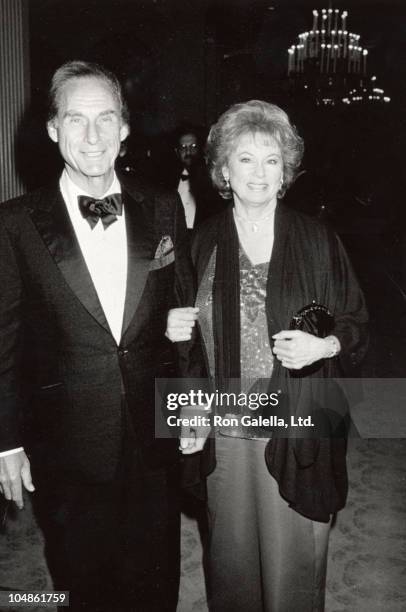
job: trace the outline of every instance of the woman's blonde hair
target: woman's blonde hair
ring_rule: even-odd
[[[231,190],[223,175],[223,169],[227,164],[231,153],[236,146],[238,140],[245,134],[262,134],[273,137],[280,146],[283,163],[283,183],[278,195],[282,196],[294,180],[302,160],[304,149],[303,140],[298,134],[296,129],[290,122],[288,115],[280,108],[273,104],[257,100],[252,100],[245,103],[235,104],[226,111],[212,127],[209,134],[206,147],[206,157],[213,184],[224,198],[231,198]]]

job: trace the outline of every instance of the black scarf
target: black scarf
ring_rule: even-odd
[[[215,360],[216,382],[220,389],[224,389],[228,386],[226,381],[233,378],[238,380],[241,374],[240,363],[240,289],[239,266],[239,242],[233,216],[233,207],[230,206],[220,218],[217,228],[217,251],[213,292],[213,321],[215,352]]]

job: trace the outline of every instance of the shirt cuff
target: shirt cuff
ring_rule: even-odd
[[[0,452],[0,458],[23,451],[25,449],[22,447],[17,447],[19,448],[11,449],[6,451]]]

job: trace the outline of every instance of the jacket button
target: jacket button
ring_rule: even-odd
[[[125,357],[128,353],[128,350],[126,349],[119,349],[118,351],[118,355],[121,357]]]

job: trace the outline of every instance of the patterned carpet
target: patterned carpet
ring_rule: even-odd
[[[406,513],[405,508],[406,486],[406,441],[398,439],[376,440],[353,440],[349,456],[350,478],[350,493],[347,506],[339,515],[331,537],[327,590],[327,612],[401,612],[406,610]]]
[[[406,612],[406,440],[401,439],[369,440],[351,439],[348,453],[350,484],[350,493],[346,508],[340,512],[331,533],[327,583],[326,612]],[[207,612],[201,563],[201,546],[195,523],[191,518],[183,517],[183,575],[178,612]]]
[[[339,514],[331,535],[327,587],[327,612],[406,612],[406,439],[351,439],[349,449],[350,496],[346,508]],[[5,535],[0,536],[0,588],[7,588],[44,590],[50,588],[51,584],[43,556],[43,544],[41,535],[33,519],[31,507],[28,501],[25,509],[10,521]],[[178,612],[203,612],[207,610],[202,563],[202,548],[196,520],[184,514],[182,518],[182,579]],[[33,612],[40,612],[41,607],[27,608]],[[14,609],[2,607],[0,612],[7,612]]]

